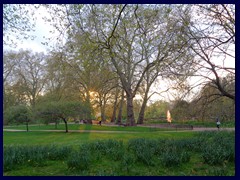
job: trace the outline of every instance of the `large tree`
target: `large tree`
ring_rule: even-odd
[[[21,50],[18,52],[5,52],[4,55],[4,92],[6,96],[3,98],[7,98],[7,94],[11,94],[14,93],[16,97],[19,97],[19,99],[23,99],[33,107],[35,106],[37,97],[39,96],[42,91],[46,81],[45,76],[45,55],[42,53],[34,53],[31,51],[25,50]]]
[[[185,41],[183,34],[185,33],[184,28],[188,23],[181,21],[180,16],[176,16],[177,13],[185,17],[187,14],[184,6],[160,5],[74,5],[64,5],[60,6],[52,6],[50,9],[54,15],[50,21],[57,18],[64,23],[57,24],[52,21],[56,28],[63,33],[67,32],[68,36],[84,36],[102,52],[107,56],[119,78],[121,82],[122,87],[126,93],[127,104],[128,124],[134,125],[135,121],[133,107],[133,100],[146,74],[154,69],[158,64],[169,64],[177,60],[180,62],[179,56],[183,54],[183,50],[187,44]],[[93,55],[86,52],[87,57]],[[145,43],[143,40],[149,40]],[[78,44],[78,46],[82,46],[82,44]],[[57,14],[60,16],[55,16]]]
[[[191,49],[196,56],[197,61],[194,62],[192,66],[197,69],[195,76],[200,76],[198,77],[204,78],[200,85],[208,84],[212,86],[217,89],[220,96],[225,96],[235,101],[235,89],[226,89],[226,85],[220,80],[228,75],[232,80],[227,82],[230,83],[235,82],[235,67],[234,63],[235,59],[235,5],[231,4],[213,4],[209,5],[195,5],[195,20],[192,21],[191,25],[188,30],[188,34],[189,38],[192,43]]]

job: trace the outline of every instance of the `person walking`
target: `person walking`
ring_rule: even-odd
[[[218,116],[216,122],[216,124],[219,131],[220,125],[221,123],[220,122]]]

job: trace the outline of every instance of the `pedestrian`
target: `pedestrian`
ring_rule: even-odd
[[[100,119],[99,124],[101,127],[101,121]]]
[[[219,131],[220,126],[221,122],[220,124],[219,118],[217,118],[216,123],[218,129]]]

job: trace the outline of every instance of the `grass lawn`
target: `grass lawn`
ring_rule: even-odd
[[[101,126],[97,125],[79,124],[68,124],[68,129],[71,130],[89,130],[108,131],[124,131],[139,132],[143,132],[162,131],[175,131],[175,129],[160,128],[150,127],[129,126],[126,127],[122,126],[107,126],[103,125]],[[59,124],[56,129],[55,125],[52,124],[48,125],[41,124],[39,125],[29,125],[29,130],[65,130],[65,124]],[[4,129],[11,129],[22,130],[26,130],[26,125],[15,125],[13,126],[4,126]]]
[[[38,144],[44,145],[53,143],[60,144],[65,144],[74,145],[96,140],[113,139],[118,140],[122,140],[125,142],[129,140],[129,139],[138,138],[173,138],[188,138],[193,136],[197,132],[163,132],[159,131],[153,132],[147,132],[125,133],[108,133],[86,132],[71,132],[67,133],[61,132],[37,132],[33,131],[27,132],[8,132],[4,131],[3,134],[3,141],[4,145],[14,145],[18,144],[25,145],[40,145]]]
[[[216,122],[213,120],[209,122],[210,121],[196,121],[190,120],[178,121],[174,121],[173,119],[172,123],[175,124],[187,125],[191,125],[195,127],[216,127]],[[231,128],[235,127],[235,121],[233,120],[229,121],[221,121],[221,127],[227,128]],[[154,120],[149,120],[151,121],[146,121],[143,123],[148,124],[159,124],[159,123],[163,124],[167,124],[167,122],[166,121]]]
[[[146,127],[116,127],[81,125],[72,125],[71,129],[78,128],[98,130],[101,128],[105,131],[113,131],[117,129],[119,131],[114,133],[100,132],[71,132],[67,133],[63,132],[29,131],[10,132],[4,131],[3,134],[4,154],[8,153],[3,157],[7,158],[7,154],[12,152],[21,157],[15,159],[17,164],[19,159],[26,156],[18,166],[13,163],[14,168],[4,170],[3,176],[73,176],[77,175],[86,176],[178,176],[196,176],[200,175],[219,176],[235,176],[235,162],[232,157],[232,150],[235,137],[234,132],[226,132],[222,131],[218,132],[170,131],[151,131]],[[53,154],[64,152],[67,157],[58,159],[52,159],[45,155],[49,150],[40,149],[43,147],[51,147],[53,144],[55,148],[51,150]],[[226,147],[230,150],[231,160],[226,160],[222,159],[221,153],[225,151],[220,147]],[[50,126],[31,126],[30,129],[53,129],[56,127]],[[182,162],[183,163],[172,161],[176,158],[181,157],[186,154],[189,159]],[[11,154],[5,162],[10,168],[14,158]],[[66,154],[63,147],[71,147],[74,151],[69,151]],[[135,146],[135,151],[129,149],[131,143]],[[209,163],[209,158],[218,163],[215,164]],[[113,146],[123,141],[123,146]],[[219,160],[211,155],[217,153]],[[32,147],[39,147],[39,150],[31,150]],[[169,166],[163,163],[164,161],[173,164]],[[59,125],[58,129],[64,129],[64,125]],[[17,147],[24,147],[21,152]],[[26,128],[23,126],[18,126],[19,129]],[[207,155],[207,163],[203,157]],[[131,131],[132,128],[132,132],[128,133],[122,131]],[[152,154],[152,148],[154,149],[155,154]],[[224,143],[221,146],[217,142]],[[123,154],[119,157],[122,149]],[[43,161],[39,164],[41,157]],[[5,147],[10,149],[5,151]],[[164,148],[160,151],[156,149]],[[219,149],[219,153],[214,151]],[[26,151],[29,155],[24,155]],[[31,164],[34,160],[36,164]],[[159,142],[160,146],[155,144]],[[109,140],[112,140],[109,145]],[[14,129],[17,127],[10,127]]]

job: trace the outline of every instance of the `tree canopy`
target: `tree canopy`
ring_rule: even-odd
[[[14,34],[21,39],[28,39],[37,22],[37,18],[33,11],[42,6],[50,15],[42,18],[59,33],[55,46],[46,53],[36,53],[29,50],[10,51],[4,50],[3,62],[4,66],[3,78],[4,88],[4,112],[13,106],[23,104],[30,108],[34,111],[42,106],[42,114],[62,119],[65,123],[67,128],[67,119],[76,117],[84,114],[90,118],[96,118],[91,114],[94,109],[96,117],[99,113],[103,122],[110,120],[120,123],[122,117],[126,117],[126,123],[132,126],[137,123],[142,124],[145,118],[161,116],[167,107],[173,110],[173,115],[179,119],[195,117],[193,109],[190,114],[186,109],[196,106],[200,109],[204,109],[221,100],[230,106],[234,106],[235,98],[235,65],[231,65],[235,58],[235,6],[230,4],[204,4],[200,5],[162,4],[73,4],[39,5],[5,4],[3,8],[3,28],[4,46],[15,41],[11,38]],[[164,95],[164,100],[158,99],[154,101],[163,103],[152,104],[148,101],[155,95]],[[201,119],[212,116],[213,114],[202,111]],[[167,92],[172,98],[168,98],[161,91]],[[160,108],[157,113],[153,112],[154,108]],[[225,98],[230,99],[234,104],[229,103]]]

